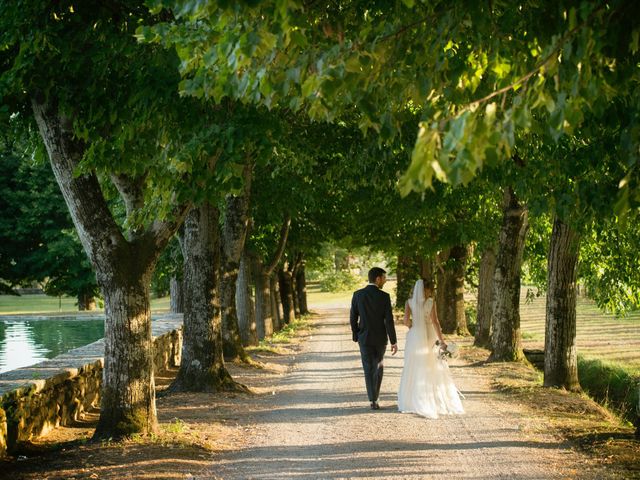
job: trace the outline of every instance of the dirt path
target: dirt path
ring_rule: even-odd
[[[430,420],[414,415],[397,413],[396,395],[402,366],[405,327],[398,327],[400,352],[394,357],[387,353],[379,411],[371,411],[367,403],[358,349],[348,331],[348,312],[342,308],[328,308],[321,311],[314,330],[296,361],[294,370],[277,382],[271,395],[259,396],[249,402],[247,416],[241,419],[247,434],[245,444],[239,449],[227,452],[216,458],[215,464],[197,474],[196,479],[262,479],[413,478],[482,479],[603,478],[605,473],[585,464],[585,459],[556,436],[528,427],[534,413],[528,408],[492,391],[488,374],[481,365],[455,361],[450,364],[457,384],[465,396],[466,415]]]

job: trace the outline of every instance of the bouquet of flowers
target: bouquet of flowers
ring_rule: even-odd
[[[438,353],[439,359],[444,360],[453,358],[457,358],[458,354],[458,347],[456,343],[452,342],[448,343],[445,348],[441,348],[441,343],[438,339],[435,345],[440,347]]]

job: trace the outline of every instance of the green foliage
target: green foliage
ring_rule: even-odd
[[[239,4],[185,0],[148,0],[155,11],[170,7],[179,21],[137,30],[143,41],[175,45],[181,58],[182,92],[188,95],[237,98],[266,106],[280,105],[295,109],[303,107],[311,118],[333,121],[355,105],[357,125],[364,131],[374,131],[383,142],[401,134],[400,114],[409,105],[420,113],[410,164],[400,183],[403,194],[431,187],[434,178],[465,185],[484,167],[512,157],[517,150],[517,132],[532,132],[556,141],[564,135],[573,135],[582,126],[586,112],[600,112],[613,102],[625,103],[628,112],[615,135],[621,155],[628,166],[618,199],[621,212],[637,199],[639,74],[637,70],[639,27],[632,19],[640,16],[637,3],[619,0],[604,4],[596,0],[576,2],[530,2],[515,8],[506,3],[414,2],[352,2],[345,6],[279,1]]]
[[[578,373],[582,388],[591,396],[599,402],[612,409],[631,422],[637,417],[640,406],[640,373],[613,362],[584,358],[578,355]]]
[[[151,290],[156,297],[163,297],[170,294],[170,281],[172,277],[182,280],[183,272],[183,256],[179,241],[176,234],[172,239],[162,253],[157,263],[151,279]]]
[[[20,145],[17,141],[15,132],[11,132],[12,138],[4,137],[0,139],[0,211],[4,213],[0,217],[0,278],[9,286],[27,285],[33,282],[40,282],[44,287],[45,293],[55,296],[67,295],[96,297],[99,293],[94,273],[77,236],[58,186],[52,175],[49,165],[26,158],[24,153],[19,152]]]
[[[320,288],[322,292],[341,292],[353,290],[357,288],[363,284],[363,279],[360,277],[348,271],[342,270],[332,272],[328,272],[320,276]]]
[[[628,311],[640,309],[640,272],[637,267],[637,257],[640,244],[640,223],[638,223],[638,212],[632,212],[636,214],[629,221],[622,225],[614,219],[597,224],[582,243],[581,254],[582,261],[579,268],[580,275],[587,290],[588,297],[593,298],[601,309],[619,314],[623,314]]]

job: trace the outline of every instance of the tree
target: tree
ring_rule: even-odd
[[[12,292],[11,287],[36,281],[44,285],[45,294],[53,295],[71,295],[77,297],[79,310],[93,309],[98,290],[94,274],[75,232],[63,199],[47,165],[38,161],[25,159],[18,151],[18,139],[6,137],[0,140],[1,149],[0,158],[0,211],[4,212],[0,226],[0,278],[7,282],[7,292]],[[11,131],[5,133],[19,136],[19,132]]]
[[[528,130],[535,116],[546,116],[545,129],[556,139],[580,127],[586,110],[599,111],[616,99],[625,99],[637,113],[638,62],[640,29],[633,20],[640,12],[637,3],[619,0],[604,3],[594,0],[586,0],[577,5],[570,2],[532,2],[514,7],[499,2],[460,5],[456,2],[354,2],[331,5],[278,0],[238,5],[224,2],[197,2],[190,0],[148,0],[153,9],[173,8],[180,21],[155,28],[140,29],[141,38],[178,45],[181,57],[182,90],[186,93],[205,91],[215,98],[229,96],[268,106],[280,104],[293,108],[304,107],[312,118],[333,121],[355,106],[362,130],[374,129],[384,140],[398,135],[403,127],[397,116],[409,103],[422,111],[410,164],[401,182],[402,191],[423,190],[436,178],[458,184],[468,183],[484,165],[511,159],[515,152],[517,131]],[[638,113],[618,131],[622,154],[628,159],[627,177],[619,193],[619,206],[623,211],[637,194]]]
[[[499,245],[494,276],[494,293],[495,297],[492,315],[492,352],[490,358],[495,361],[516,361],[523,358],[521,343],[519,306],[520,296],[520,270],[526,233],[528,229],[528,212],[521,204],[510,186],[504,193],[503,207],[504,213],[499,239]]]
[[[193,201],[199,203],[210,194],[207,188],[199,188],[194,196],[191,185],[200,185],[199,178],[208,176],[210,160],[215,152],[208,139],[215,138],[216,126],[202,126],[209,110],[201,108],[202,103],[179,98],[177,91],[176,59],[173,53],[160,48],[139,45],[132,35],[138,23],[156,21],[139,2],[112,4],[85,2],[79,4],[32,2],[28,5],[8,2],[3,7],[0,60],[3,112],[10,122],[22,122],[28,126],[34,118],[52,167],[82,244],[96,273],[96,278],[105,299],[105,362],[100,421],[95,435],[100,438],[153,430],[156,423],[149,304],[149,286],[153,269],[160,253],[179,226]],[[111,198],[122,207],[114,210]]]

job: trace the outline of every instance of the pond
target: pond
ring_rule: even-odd
[[[72,349],[83,346],[98,340],[104,336],[104,319],[99,317],[4,317],[0,317],[0,373],[27,366],[55,357]]]

